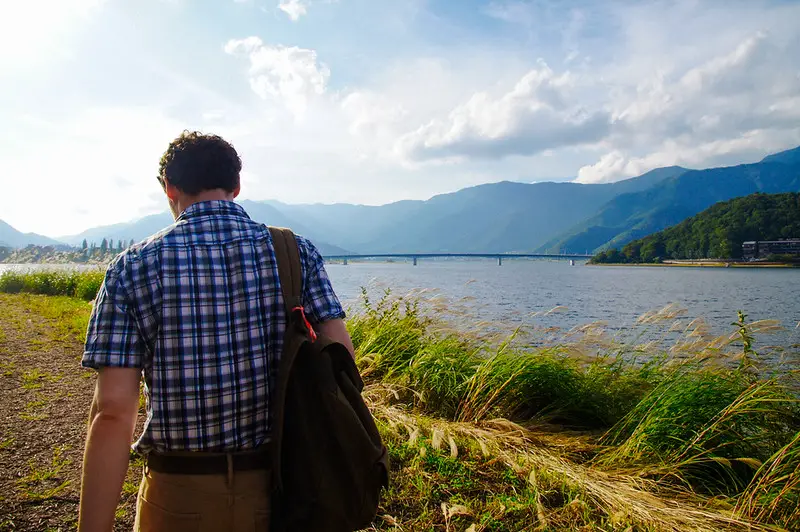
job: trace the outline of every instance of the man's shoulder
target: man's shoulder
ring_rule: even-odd
[[[113,271],[120,272],[128,266],[148,260],[157,256],[164,244],[175,238],[180,231],[180,222],[176,222],[162,229],[142,240],[132,245],[118,254],[109,264],[108,271]]]
[[[127,253],[131,256],[140,257],[156,252],[164,245],[180,237],[185,222],[175,222],[151,235],[127,249],[122,253]]]
[[[296,232],[290,228],[267,226],[261,226],[270,229],[290,230],[294,237],[302,259],[313,256],[319,253],[318,249],[310,239]]]
[[[319,254],[319,250],[310,239],[301,235],[295,234],[295,238],[297,242],[299,248],[308,255]]]

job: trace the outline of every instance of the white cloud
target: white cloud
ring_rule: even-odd
[[[531,70],[508,92],[496,98],[487,92],[475,93],[468,102],[455,108],[446,119],[436,119],[399,139],[397,146],[399,152],[412,160],[459,158],[499,158],[511,155],[533,155],[552,148],[560,148],[594,142],[604,137],[609,130],[609,116],[602,110],[588,111],[579,105],[574,95],[575,81],[569,73],[557,75],[543,62],[538,69]]]
[[[734,137],[698,143],[689,136],[678,139],[669,139],[644,156],[629,155],[617,150],[604,154],[597,163],[580,168],[576,182],[587,184],[614,182],[618,180],[640,175],[655,168],[677,165],[689,168],[702,168],[738,164],[744,162],[756,162],[766,153],[773,153],[781,151],[787,147],[800,145],[800,131],[795,129],[777,132],[769,130],[754,130]]]
[[[368,90],[348,93],[342,100],[341,107],[350,122],[350,133],[368,138],[390,134],[407,112],[402,105],[381,94]]]
[[[297,21],[302,16],[307,15],[307,5],[301,0],[284,0],[278,5],[278,9],[282,10],[293,21]]]
[[[266,45],[257,37],[249,37],[241,40],[230,40],[225,47],[226,53],[237,55],[242,54],[247,56],[250,61],[249,77],[252,90],[263,99],[277,99],[297,118],[303,117],[311,100],[325,93],[330,75],[330,70],[326,65],[317,61],[316,51],[297,47],[274,46]]]
[[[582,167],[578,173],[578,183],[607,182],[638,175],[657,166],[674,164],[691,165],[707,165],[732,159],[731,155],[744,156],[783,148],[798,140],[800,78],[791,50],[779,47],[764,32],[757,32],[744,39],[731,50],[685,70],[670,73],[658,72],[621,98],[619,107],[614,112],[614,129],[604,144],[610,149],[594,164]]]
[[[29,69],[36,63],[45,62],[53,56],[63,53],[67,37],[77,33],[81,26],[104,4],[105,0],[27,0],[15,2],[4,2],[0,7],[0,68],[20,67]]]
[[[130,220],[145,212],[165,209],[164,200],[156,180],[159,160],[169,143],[188,125],[166,116],[158,110],[146,107],[138,108],[99,107],[70,114],[63,123],[53,124],[26,116],[12,116],[12,123],[19,136],[35,131],[37,142],[0,147],[0,176],[25,176],[24,180],[10,179],[3,182],[4,194],[0,196],[0,210],[3,219],[21,230],[38,232],[54,236],[76,233],[88,227]],[[31,198],[31,183],[36,187],[36,216],[30,217],[30,204],[21,198]]]
[[[126,9],[121,3],[98,0],[32,0],[0,10],[2,101],[16,103],[0,118],[0,217],[24,229],[54,234],[129,218],[161,199],[153,177],[165,145],[184,127],[218,133],[233,142],[245,162],[245,195],[254,199],[275,198],[291,202],[381,202],[424,197],[480,183],[504,179],[531,181],[578,179],[584,182],[612,181],[671,164],[702,167],[758,160],[764,154],[800,144],[800,3],[762,0],[747,2],[663,0],[564,3],[524,0],[494,0],[491,6],[466,18],[427,0],[397,2],[349,1],[347,10],[325,5],[325,0],[224,2],[205,3],[198,17],[186,17],[186,9],[163,9],[164,24],[147,25],[146,15]],[[278,24],[263,17],[265,36],[230,41],[257,11],[237,9],[246,5],[259,7],[282,19],[292,13],[274,10],[279,3],[322,12],[339,31],[321,32],[310,24]],[[175,31],[198,36],[189,56],[175,42]],[[37,183],[37,210],[19,199],[30,195],[30,183]],[[86,65],[118,65],[111,72]],[[108,201],[123,194],[127,201]],[[114,184],[133,183],[123,190]]]

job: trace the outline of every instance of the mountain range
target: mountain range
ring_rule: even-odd
[[[676,166],[656,169],[637,177],[609,184],[499,182],[472,187],[422,201],[408,200],[377,206],[342,204],[287,204],[275,201],[240,201],[252,219],[268,224],[289,227],[313,240],[325,255],[349,253],[522,252],[593,252],[611,247],[619,247],[632,240],[675,224],[721,201],[758,192],[774,193],[800,191],[800,151],[799,147],[766,157],[758,163],[701,170],[692,170]],[[76,235],[61,237],[56,241],[78,246],[84,240],[98,242],[105,238],[125,241],[143,239],[173,222],[170,214],[164,212],[130,222],[93,228]],[[0,221],[0,241],[15,248],[29,244],[53,245],[56,240],[32,234],[23,235]]]
[[[0,247],[5,247],[18,248],[30,245],[45,246],[55,246],[64,245],[64,243],[44,236],[33,233],[23,233],[17,230],[4,221],[0,220]]]
[[[620,247],[629,242],[674,225],[702,211],[716,203],[759,192],[766,193],[800,192],[800,147],[765,158],[759,163],[703,170],[692,170],[664,180],[644,191],[619,195],[607,203],[593,216],[577,225],[544,246],[540,251],[553,251],[561,249],[598,251]]]

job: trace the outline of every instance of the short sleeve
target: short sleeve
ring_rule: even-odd
[[[302,238],[300,248],[304,265],[303,301],[305,312],[310,322],[319,323],[335,319],[345,319],[345,313],[339,300],[335,293],[325,268],[323,259],[315,246],[306,240]]]
[[[83,367],[98,369],[103,367],[143,368],[146,349],[134,316],[133,310],[123,288],[118,267],[112,264],[106,273],[105,279],[98,292],[88,326],[85,348],[81,363]]]

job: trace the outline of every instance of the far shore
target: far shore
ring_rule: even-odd
[[[721,268],[800,268],[800,263],[762,262],[715,261],[667,261],[660,263],[602,263],[594,264],[586,262],[589,266],[625,266],[648,267],[688,267]]]

